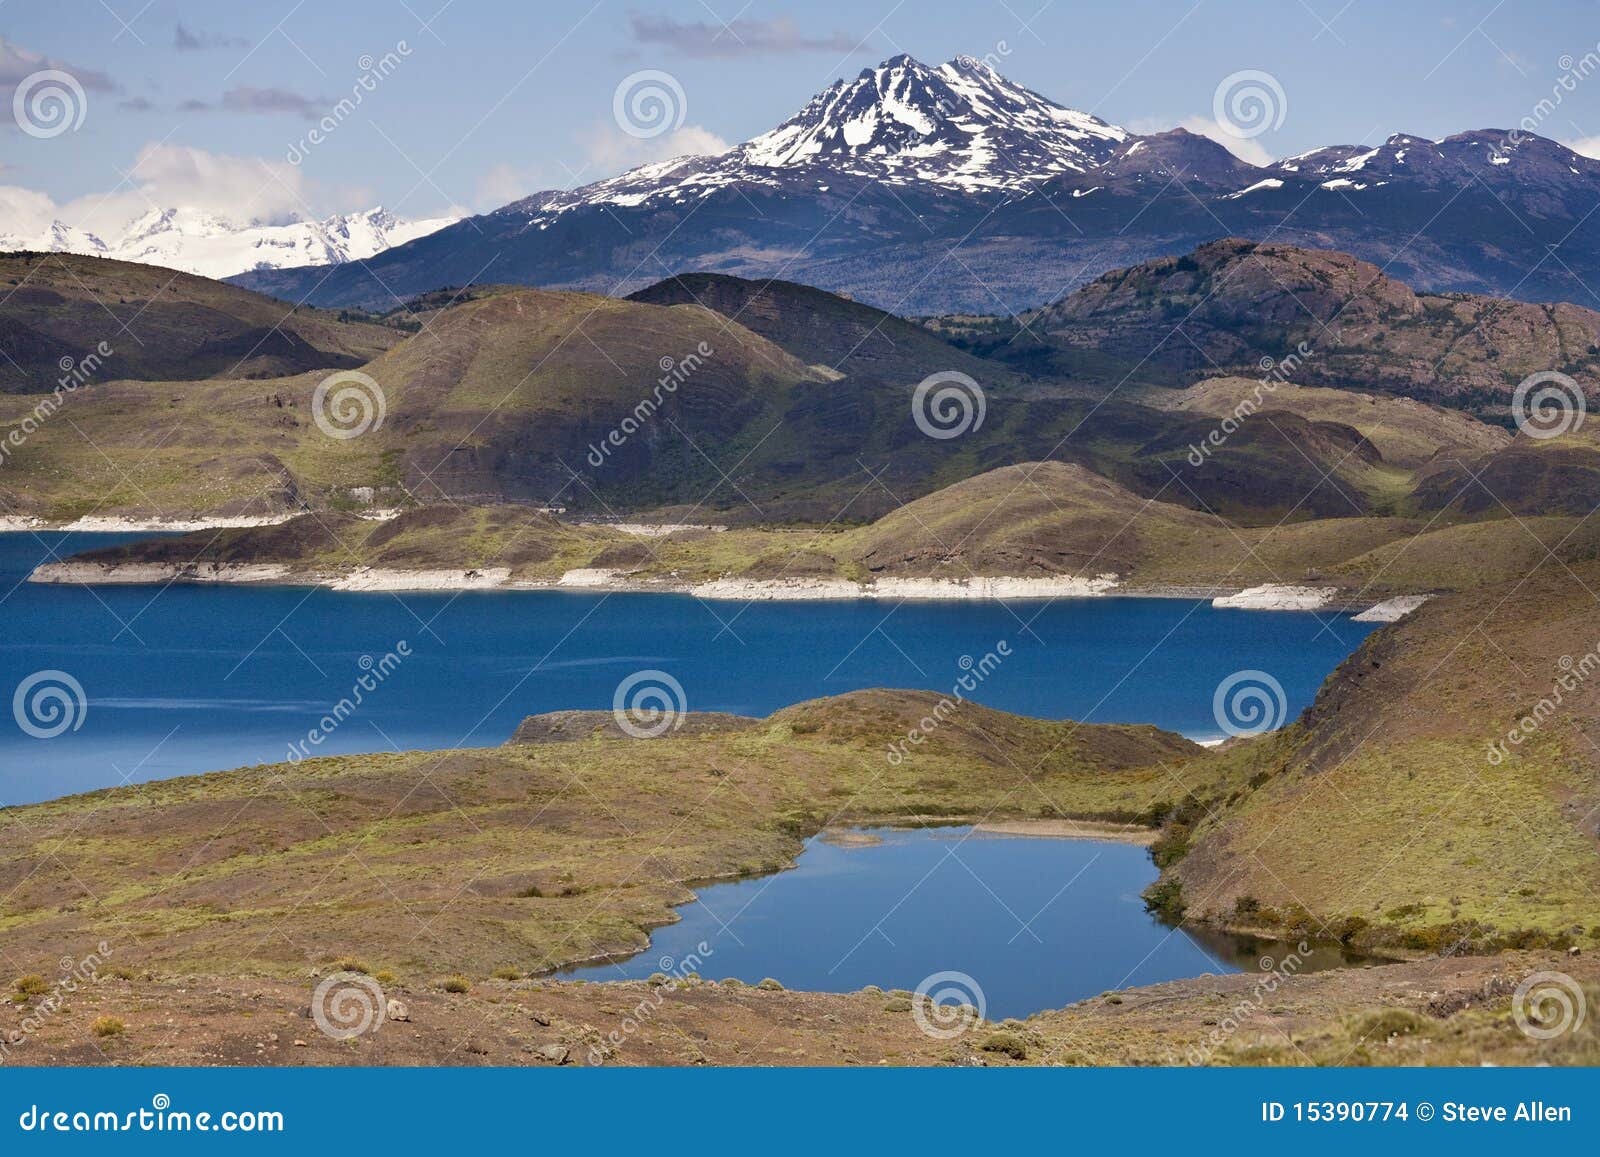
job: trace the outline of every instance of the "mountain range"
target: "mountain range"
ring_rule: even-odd
[[[316,220],[299,220],[282,223],[241,222],[183,205],[148,210],[115,229],[91,231],[57,220],[40,233],[0,232],[0,250],[77,254],[160,266],[214,279],[254,270],[333,265],[364,259],[429,234],[458,220],[452,216],[411,222],[380,207]]]
[[[715,271],[751,278],[781,277],[839,292],[903,315],[1017,313],[1046,303],[1105,272],[1233,236],[1346,252],[1372,262],[1424,292],[1460,291],[1600,305],[1585,283],[1600,282],[1600,224],[1589,213],[1600,194],[1600,164],[1548,139],[1521,133],[1479,129],[1436,140],[1400,133],[1373,147],[1334,145],[1256,168],[1213,141],[1180,129],[1145,136],[1061,105],[1010,81],[985,63],[964,56],[933,68],[902,54],[832,85],[783,124],[721,154],[658,162],[573,190],[539,193],[388,250],[363,266],[263,269],[236,277],[239,283],[286,299],[324,305],[376,307],[447,284],[514,283],[624,295],[680,271]]]

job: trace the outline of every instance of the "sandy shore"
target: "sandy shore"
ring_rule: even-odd
[[[705,600],[744,601],[834,601],[858,599],[923,601],[1040,600],[1115,596],[1189,599],[1199,597],[1191,588],[1120,586],[1116,576],[1032,578],[982,577],[965,580],[918,578],[883,578],[868,584],[841,579],[760,580],[729,578],[693,583],[667,578],[639,579],[609,568],[576,568],[553,579],[515,579],[507,566],[476,569],[362,567],[331,572],[295,571],[284,563],[224,564],[91,563],[70,561],[43,564],[30,575],[30,582],[118,585],[189,582],[322,586],[349,593],[509,590],[687,594]],[[1213,607],[1270,611],[1355,610],[1364,606],[1331,587],[1300,587],[1269,584],[1211,598]],[[1422,605],[1429,595],[1403,595],[1368,606],[1354,617],[1361,622],[1392,623]]]
[[[281,564],[226,564],[201,566],[151,563],[109,564],[67,561],[40,565],[30,574],[28,582],[47,584],[132,585],[163,585],[174,582],[203,583],[276,584],[292,580],[288,566]]]
[[[506,586],[510,578],[510,568],[492,567],[479,570],[448,570],[373,568],[365,566],[327,584],[337,591],[362,592],[487,590]]]
[[[1338,591],[1333,588],[1270,584],[1243,589],[1235,594],[1216,597],[1212,601],[1213,607],[1239,609],[1305,611],[1324,608],[1338,598]]]
[[[1028,820],[984,822],[974,826],[974,832],[979,834],[1040,838],[1062,838],[1096,840],[1148,846],[1154,843],[1159,834],[1157,829],[1141,826],[1098,821],[1068,819],[1064,820]]]
[[[687,591],[697,598],[746,601],[864,599],[949,600],[998,599],[1041,599],[1095,597],[1112,593],[1117,585],[1116,576],[1104,575],[1092,579],[1070,578],[1021,578],[987,577],[959,580],[904,578],[883,578],[867,585],[841,579],[749,580],[727,578],[693,585]]]
[[[1397,621],[1418,608],[1432,596],[1428,595],[1407,595],[1387,599],[1354,616],[1355,622],[1368,622],[1391,623]]]
[[[39,531],[94,533],[185,533],[205,530],[279,526],[305,511],[262,516],[222,516],[185,519],[146,519],[116,516],[89,516],[67,522],[53,521],[22,516],[0,516],[0,533]],[[371,521],[389,521],[403,512],[398,509],[377,508],[357,513],[359,518]]]

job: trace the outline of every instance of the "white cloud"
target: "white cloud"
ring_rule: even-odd
[[[518,200],[545,186],[538,177],[507,162],[502,162],[495,165],[479,178],[477,185],[478,204],[485,209],[497,208]]]
[[[523,167],[504,162],[496,164],[479,178],[476,191],[480,208],[487,212],[541,191],[573,189],[621,174],[640,165],[688,156],[725,153],[731,146],[727,141],[700,126],[690,125],[654,138],[639,138],[621,131],[612,121],[596,124],[579,143],[582,158],[575,163]]]
[[[1221,145],[1239,159],[1254,166],[1266,166],[1276,159],[1257,139],[1240,137],[1230,133],[1213,119],[1200,116],[1190,116],[1180,121],[1180,126],[1193,133],[1204,136]]]
[[[1600,160],[1600,136],[1590,136],[1581,138],[1559,141],[1566,147],[1586,157]]]
[[[118,236],[130,222],[154,209],[194,209],[238,224],[278,224],[313,215],[307,206],[308,191],[300,170],[286,163],[212,153],[187,146],[154,144],[143,147],[121,186],[100,194],[90,194],[59,205],[43,193],[14,186],[0,186],[0,232],[28,235],[43,231],[56,221],[103,236]]]
[[[624,132],[613,123],[608,122],[597,126],[584,142],[586,167],[579,183],[602,179],[643,164],[694,155],[706,155],[724,153],[731,147],[729,143],[703,127],[692,124],[655,137],[639,138]]]

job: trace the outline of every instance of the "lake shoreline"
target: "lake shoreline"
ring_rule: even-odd
[[[1295,587],[1276,584],[1240,587],[1121,583],[1114,575],[1079,577],[980,576],[964,580],[888,576],[864,584],[846,578],[777,580],[724,578],[701,582],[666,579],[635,579],[617,571],[578,567],[550,580],[513,579],[510,568],[418,569],[359,567],[337,572],[295,571],[289,564],[266,561],[201,565],[139,562],[105,563],[67,560],[39,565],[27,576],[30,584],[163,585],[174,583],[297,587],[318,587],[348,593],[455,593],[473,591],[515,591],[608,594],[678,594],[708,601],[808,602],[846,600],[885,600],[942,602],[1042,600],[1117,597],[1209,601],[1218,609],[1353,613],[1362,621],[1393,622],[1419,607],[1431,594],[1408,594],[1379,599],[1352,597],[1332,587]]]

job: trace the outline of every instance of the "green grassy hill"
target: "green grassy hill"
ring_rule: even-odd
[[[1095,726],[1025,719],[968,704],[898,764],[887,761],[888,747],[937,706],[937,694],[870,690],[796,705],[750,729],[640,741],[627,738],[508,745],[497,749],[343,757],[170,780],[15,808],[16,834],[0,851],[0,884],[10,896],[0,926],[0,951],[20,969],[51,963],[75,945],[115,936],[119,966],[301,977],[311,958],[352,956],[409,974],[458,971],[480,976],[505,963],[536,970],[644,945],[645,930],[670,920],[670,905],[688,900],[690,883],[785,867],[824,823],[914,816],[1097,817],[1157,816],[1172,797],[1169,771],[1201,750],[1180,737],[1148,727]],[[292,919],[293,936],[273,934]]]
[[[92,379],[187,380],[210,378],[272,378],[312,369],[356,367],[398,342],[404,334],[393,328],[315,308],[298,307],[223,283],[152,266],[62,254],[0,253],[0,393],[47,393],[62,375],[61,358],[81,361],[103,342],[111,349]]]
[[[1592,945],[1600,936],[1600,759],[1594,727],[1600,697],[1600,566],[1547,561],[1508,581],[1436,599],[1401,622],[1375,634],[1331,676],[1315,703],[1295,726],[1216,755],[1202,778],[1231,785],[1199,799],[1181,828],[1168,833],[1170,871],[1156,900],[1196,918],[1240,924],[1329,929],[1360,940],[1429,950],[1551,943]],[[1513,730],[1526,736],[1519,744],[1505,741]]]

